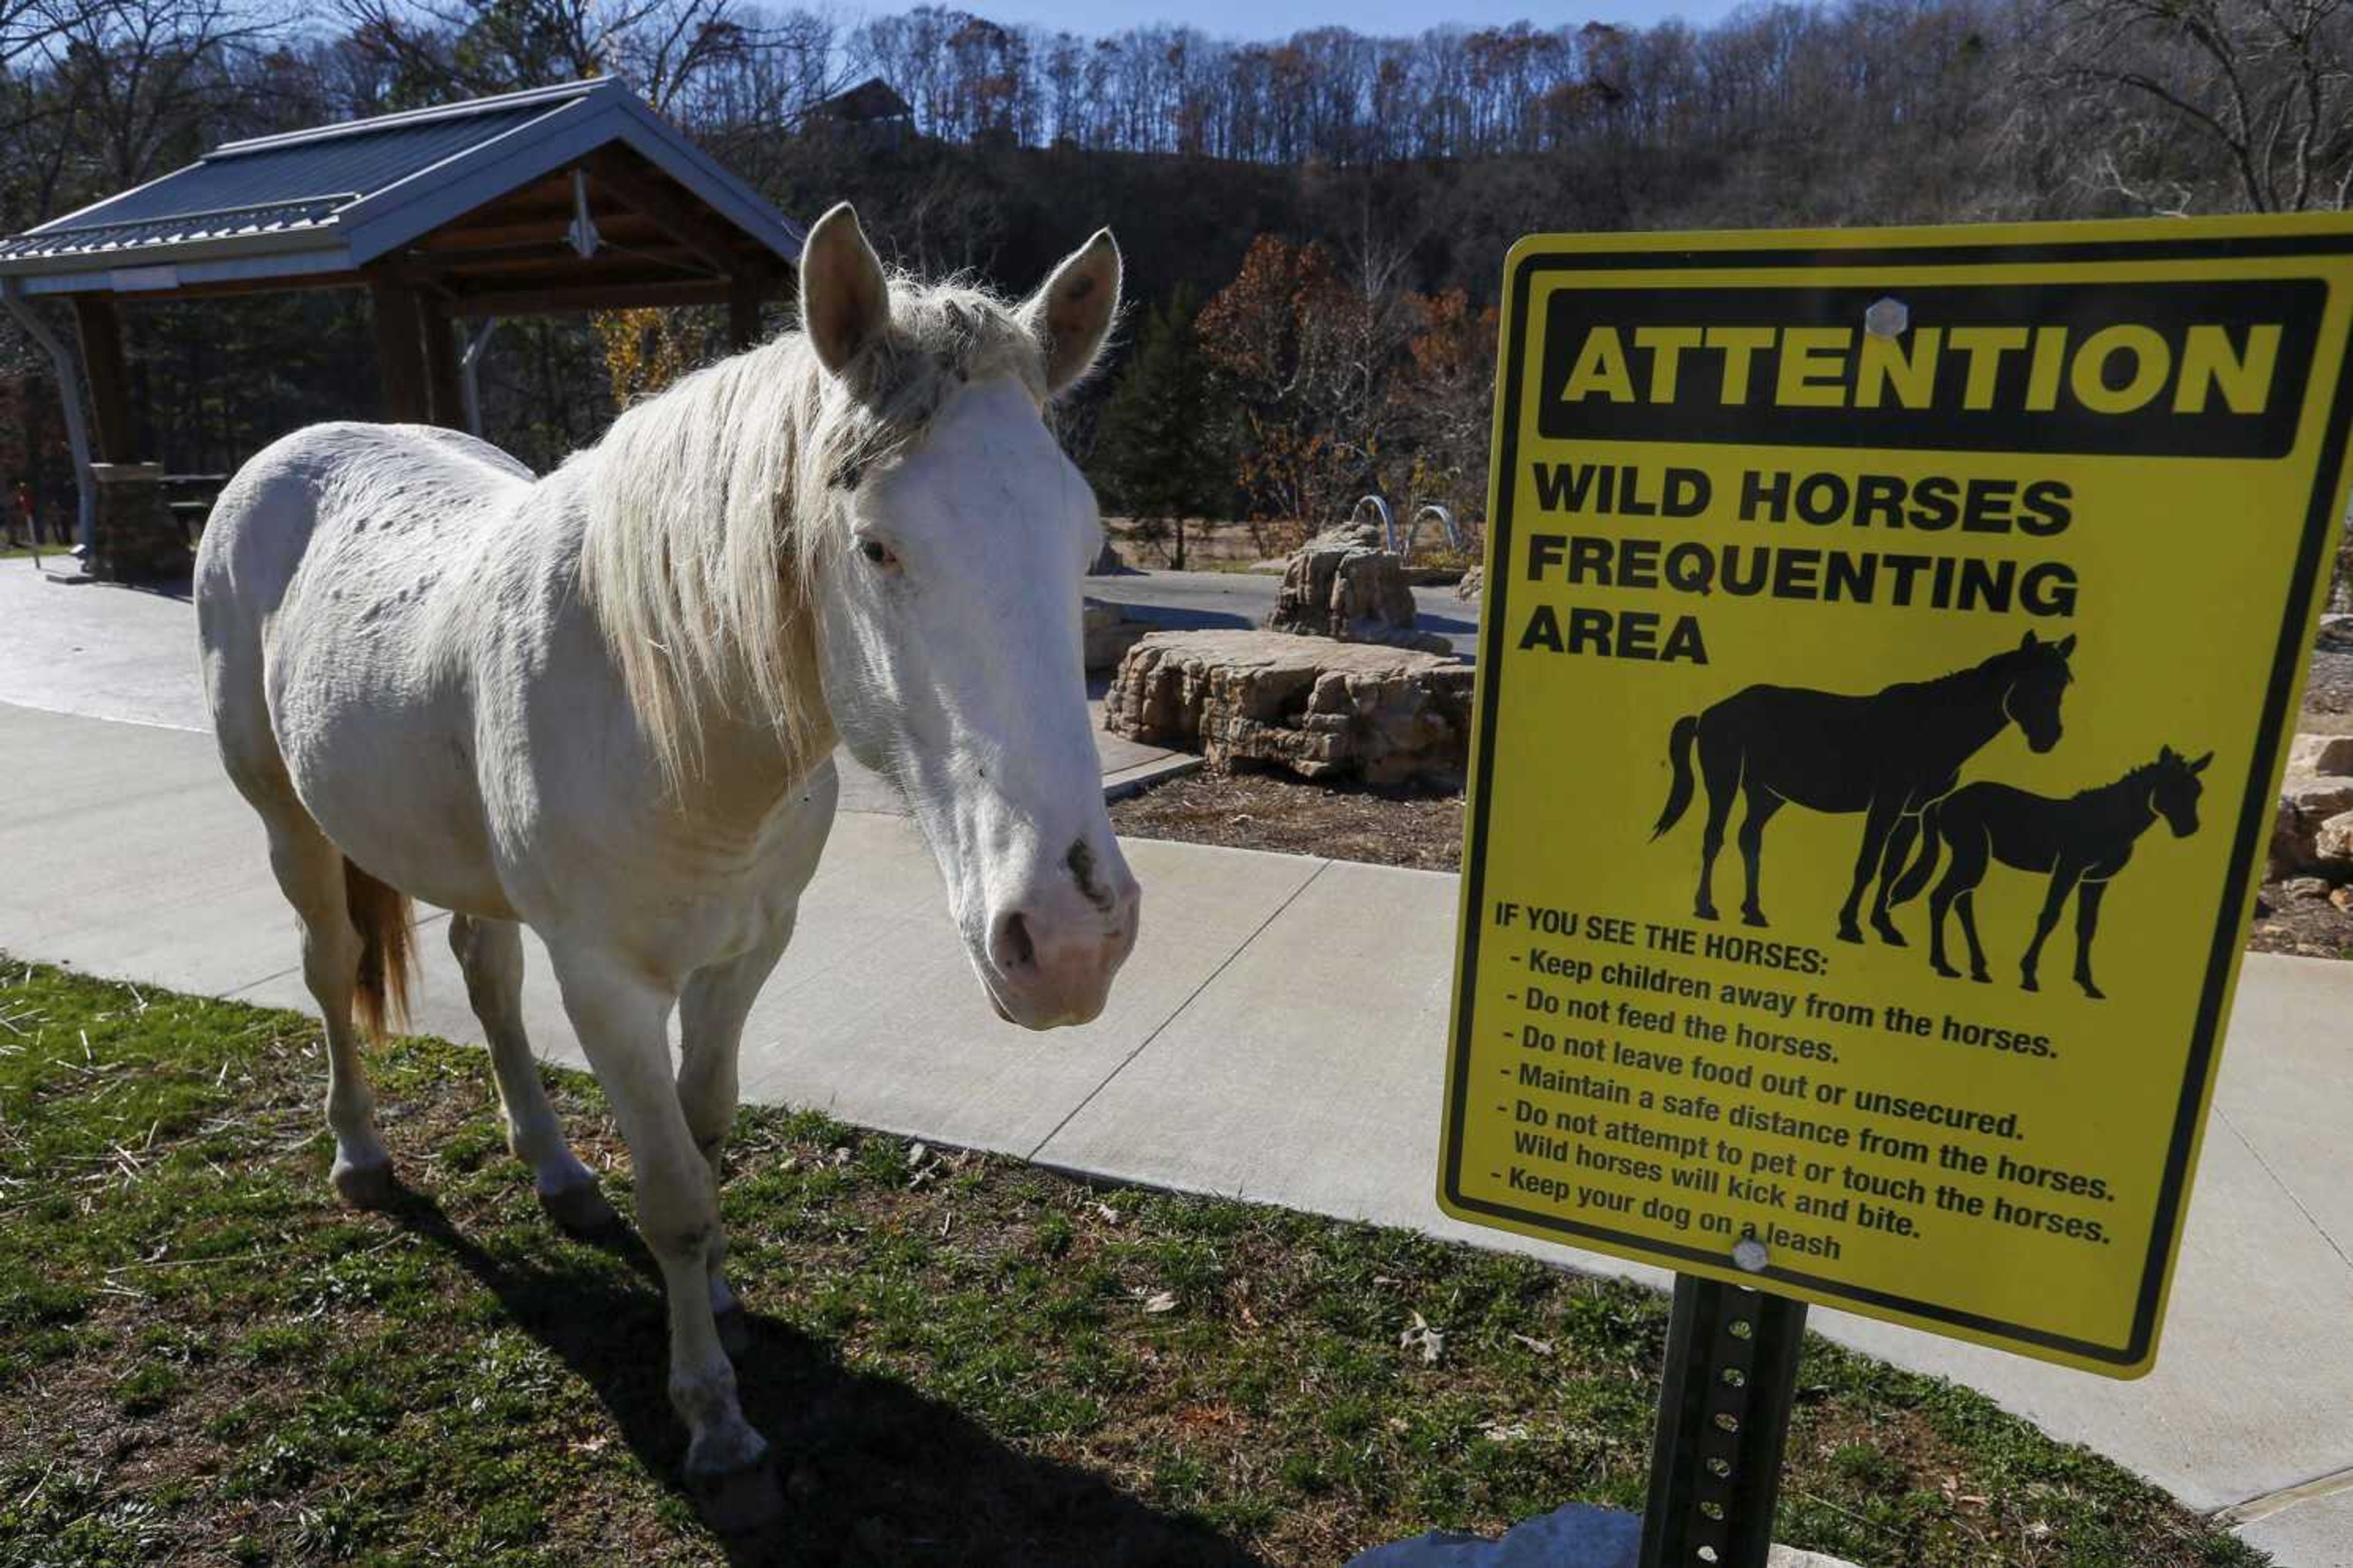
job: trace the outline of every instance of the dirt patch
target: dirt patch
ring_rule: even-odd
[[[2253,951],[2334,959],[2353,958],[2353,913],[2334,903],[2327,894],[2313,889],[2317,878],[2267,883],[2262,887],[2247,945]]]
[[[1463,828],[1462,796],[1324,785],[1271,773],[1219,773],[1203,771],[1113,803],[1110,811],[1115,831],[1129,836],[1325,857],[1420,869],[1451,871],[1459,868]]]

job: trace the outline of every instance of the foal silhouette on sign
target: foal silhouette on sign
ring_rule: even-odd
[[[2116,782],[2059,800],[1989,781],[1967,785],[1927,807],[1919,858],[1899,880],[1892,897],[1899,903],[1916,896],[1934,872],[1941,842],[1952,849],[1952,861],[1930,899],[1931,963],[1948,979],[1959,976],[1947,960],[1944,934],[1947,911],[1957,907],[1970,952],[1972,980],[1989,979],[1974,917],[1974,893],[1991,860],[2050,877],[2034,934],[2021,959],[2021,988],[2036,992],[2039,955],[2073,892],[2077,898],[2075,981],[2093,1000],[2104,997],[2092,976],[2090,954],[2105,887],[2129,861],[2137,837],[2162,816],[2179,839],[2198,830],[2199,774],[2211,763],[2212,752],[2192,763],[2167,746],[2155,762],[2138,766]]]
[[[2060,709],[2076,637],[2042,642],[2030,630],[2020,644],[1973,667],[1926,681],[1898,683],[1866,696],[1759,684],[1674,723],[1668,746],[1674,776],[1652,840],[1673,827],[1694,795],[1690,755],[1695,741],[1709,798],[1694,910],[1700,920],[1716,919],[1710,881],[1736,795],[1747,802],[1738,841],[1746,872],[1745,924],[1767,925],[1758,899],[1763,828],[1785,803],[1825,813],[1867,815],[1849,893],[1840,912],[1839,937],[1862,942],[1856,917],[1863,891],[1878,877],[1871,923],[1889,945],[1906,945],[1888,914],[1890,886],[1907,858],[1924,806],[1954,789],[1959,767],[2011,722],[2018,723],[2033,752],[2048,752],[2061,736]]]

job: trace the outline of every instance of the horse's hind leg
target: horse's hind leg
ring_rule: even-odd
[[[381,1208],[390,1204],[396,1189],[391,1163],[375,1127],[373,1094],[363,1066],[353,1012],[364,942],[347,910],[343,857],[292,796],[290,786],[280,798],[268,798],[278,792],[247,790],[265,821],[273,871],[301,927],[303,979],[322,1015],[330,1074],[324,1111],[337,1147],[331,1179],[342,1199],[358,1208]]]
[[[2106,885],[2105,881],[2085,880],[2081,885],[2077,898],[2075,979],[2087,996],[2093,999],[2105,999],[2105,994],[2094,982],[2091,965],[2091,951],[2098,922],[2100,903]]]
[[[723,1170],[723,1147],[737,1109],[739,1091],[738,1062],[744,1022],[754,999],[781,956],[793,931],[794,915],[788,911],[756,947],[731,961],[696,973],[681,997],[681,1057],[677,1080],[679,1100],[690,1131],[707,1165],[715,1209]],[[708,1279],[712,1308],[723,1343],[732,1354],[741,1354],[750,1343],[743,1311],[723,1274],[726,1246],[723,1225],[715,1228],[708,1251]]]
[[[1713,742],[1704,724],[1699,740],[1700,760],[1708,802],[1702,840],[1702,858],[1694,906],[1696,918],[1713,921],[1719,917],[1711,894],[1713,868],[1723,845],[1725,827],[1740,785],[1741,759],[1736,748]]]
[[[1971,963],[1970,980],[1977,983],[1989,983],[1990,976],[1974,916],[1974,901],[1976,888],[1972,886],[1958,896],[1957,906],[1961,925],[1970,951]]]
[[[617,1226],[617,1217],[603,1196],[595,1177],[571,1152],[559,1121],[546,1097],[528,1040],[520,1003],[524,960],[519,928],[513,921],[479,919],[452,913],[448,941],[465,979],[470,1005],[485,1032],[512,1153],[531,1166],[538,1201],[560,1227],[575,1235],[591,1234]]]
[[[1738,840],[1744,865],[1746,894],[1743,904],[1743,922],[1755,928],[1767,925],[1760,902],[1761,847],[1765,827],[1783,804],[1781,797],[1762,786],[1751,783],[1746,790],[1746,807]]]

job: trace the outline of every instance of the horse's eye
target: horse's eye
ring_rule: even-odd
[[[879,542],[870,540],[862,542],[860,546],[861,552],[868,561],[879,566],[889,567],[897,564],[897,558],[893,552]]]

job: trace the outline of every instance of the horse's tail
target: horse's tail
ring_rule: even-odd
[[[363,942],[353,1008],[358,1022],[372,1037],[384,1038],[388,1024],[406,1028],[409,1016],[409,994],[412,972],[411,903],[407,896],[368,874],[346,858],[343,862],[346,909]]]
[[[1938,825],[1941,802],[1929,802],[1921,814],[1920,846],[1915,860],[1890,889],[1890,904],[1901,904],[1915,897],[1926,885],[1934,872],[1940,855],[1941,837]]]
[[[1671,829],[1688,806],[1694,795],[1694,786],[1690,757],[1698,725],[1697,715],[1686,715],[1676,721],[1671,731],[1668,751],[1673,772],[1669,795],[1651,837],[1654,840]]]

